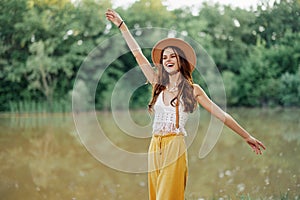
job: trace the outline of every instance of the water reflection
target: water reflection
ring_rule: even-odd
[[[134,174],[124,173],[111,169],[94,159],[86,150],[78,139],[71,114],[33,115],[17,115],[1,114],[0,119],[0,189],[1,199],[114,199],[147,199],[147,174]],[[226,199],[245,198],[279,199],[288,193],[289,199],[299,199],[300,183],[299,155],[300,139],[299,133],[300,129],[300,109],[274,109],[270,110],[250,109],[233,109],[229,111],[242,125],[265,143],[268,149],[263,156],[256,156],[243,141],[227,128],[225,128],[215,148],[206,158],[199,160],[198,155],[199,149],[210,118],[206,112],[201,111],[201,120],[198,134],[188,151],[189,159],[189,178],[186,195],[188,200],[220,198]],[[111,130],[108,136],[112,141],[122,148],[140,152],[147,151],[149,139],[138,139],[128,140],[128,135],[124,136],[120,130],[111,122],[109,113],[99,113],[99,121],[105,122],[105,126]],[[141,111],[131,113],[137,115],[136,122],[142,124],[144,119],[148,119],[148,115],[145,111],[145,117],[141,117]]]

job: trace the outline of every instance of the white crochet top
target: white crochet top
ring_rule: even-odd
[[[164,135],[168,133],[177,133],[177,134],[181,133],[185,135],[186,136],[187,134],[185,129],[185,125],[188,118],[188,113],[184,111],[184,107],[181,102],[179,105],[179,127],[177,130],[176,125],[176,108],[171,105],[166,106],[163,101],[163,90],[159,95],[156,102],[154,106],[154,111],[155,113],[153,125],[153,134],[157,134]]]

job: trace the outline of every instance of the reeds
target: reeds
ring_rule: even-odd
[[[10,101],[9,103],[9,109],[11,113],[60,113],[71,112],[72,110],[72,102],[67,100],[61,99],[63,100],[56,100],[50,103],[46,101],[36,101],[30,100]]]

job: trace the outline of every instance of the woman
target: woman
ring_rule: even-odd
[[[265,146],[258,140],[253,137],[245,130],[228,114],[223,111],[214,103],[209,98],[204,91],[198,84],[194,84],[192,78],[192,72],[196,64],[196,56],[192,47],[183,40],[175,38],[168,38],[160,41],[152,48],[152,61],[158,69],[157,72],[153,70],[150,63],[143,54],[139,46],[129,31],[125,23],[122,19],[119,14],[109,8],[106,13],[106,18],[119,28],[123,36],[146,78],[153,86],[152,98],[149,105],[149,110],[154,111],[155,115],[153,125],[153,134],[149,149],[149,171],[148,176],[149,200],[183,200],[187,177],[187,158],[184,137],[187,134],[184,127],[189,113],[194,111],[198,103],[244,139],[250,146],[257,155],[262,153],[261,148],[265,149]]]

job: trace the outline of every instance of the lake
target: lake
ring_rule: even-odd
[[[76,114],[81,125],[76,127],[72,113],[56,114],[0,114],[0,193],[1,199],[10,200],[23,199],[41,199],[98,200],[121,199],[125,200],[140,199],[148,199],[147,188],[147,175],[142,169],[147,163],[140,163],[141,167],[136,169],[131,160],[122,154],[111,152],[107,148],[113,146],[126,152],[134,152],[139,155],[146,155],[150,140],[151,120],[147,111],[130,111],[133,121],[145,131],[141,131],[137,128],[132,127],[141,132],[141,136],[135,135],[128,135],[123,129],[118,127],[114,116],[109,112],[97,112],[98,125],[92,120],[87,120],[90,113]],[[242,139],[229,129],[224,127],[216,144],[210,153],[202,159],[199,158],[199,151],[211,118],[207,111],[200,110],[200,120],[197,124],[196,131],[189,143],[188,153],[189,163],[189,174],[186,192],[186,199],[190,200],[211,199],[266,199],[300,199],[300,109],[293,108],[285,109],[280,108],[264,109],[231,108],[227,110],[241,125],[266,145],[267,149],[262,155],[256,155]],[[97,131],[99,124],[105,134],[105,140],[89,134]],[[106,153],[105,162],[101,161],[93,152]],[[129,119],[121,110],[117,115],[122,119]],[[140,168],[141,172],[132,172]]]

